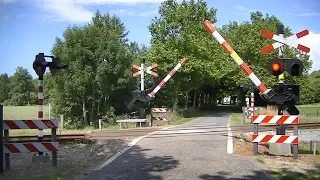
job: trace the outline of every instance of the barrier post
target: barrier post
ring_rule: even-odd
[[[57,165],[57,151],[52,151],[52,164],[55,168]],[[57,142],[56,133],[56,128],[52,128],[51,131],[51,141],[53,142]]]
[[[9,153],[4,153],[5,161],[5,165],[6,171],[10,171],[10,162]],[[9,142],[9,130],[6,130],[5,128],[4,133],[4,144],[10,143]]]
[[[4,159],[3,144],[3,106],[4,105],[0,104],[0,173],[3,174],[4,170]]]
[[[151,118],[150,122],[151,124],[151,128],[153,125],[153,118],[152,109],[154,108],[150,108],[150,114]]]

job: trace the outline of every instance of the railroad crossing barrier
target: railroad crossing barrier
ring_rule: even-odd
[[[10,160],[9,155],[14,153],[41,152],[52,152],[52,165],[57,167],[57,153],[59,144],[56,137],[56,130],[58,127],[58,120],[3,120],[3,109],[1,104],[0,112],[1,117],[0,118],[3,130],[0,129],[4,134],[4,142],[1,141],[1,148],[3,152],[0,155],[2,160],[4,158],[5,169],[10,172]],[[9,130],[13,129],[19,130],[24,129],[51,129],[51,142],[35,142],[13,143],[9,143]]]
[[[299,117],[295,115],[291,116],[292,115],[272,115],[274,116],[268,115],[254,115],[252,118],[252,122],[254,125],[254,131],[252,135],[252,142],[257,145],[253,147],[253,154],[256,155],[258,154],[258,148],[257,144],[260,143],[269,143],[288,144],[292,144],[293,146],[293,158],[297,160],[298,154],[298,131]],[[294,134],[293,136],[285,135],[259,135],[258,132],[258,124],[289,124],[294,125]]]
[[[151,126],[153,125],[153,121],[155,120],[160,121],[167,121],[169,126],[170,124],[170,110],[167,108],[151,108],[151,113],[150,111],[151,119]],[[159,113],[158,116],[154,116],[154,113]]]

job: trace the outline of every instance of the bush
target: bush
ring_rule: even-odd
[[[184,118],[189,118],[193,117],[197,114],[199,110],[193,108],[189,108],[185,110],[183,110],[183,114],[182,112]]]

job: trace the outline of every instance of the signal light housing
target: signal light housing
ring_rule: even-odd
[[[60,58],[56,57],[55,56],[52,60],[52,61],[49,66],[50,72],[51,72],[53,76],[57,76],[59,73],[61,69],[65,69],[67,66],[67,65],[60,63]]]
[[[35,60],[33,63],[33,68],[38,76],[42,78],[46,70],[46,67],[50,67],[49,68],[53,76],[57,76],[60,70],[60,69],[64,69],[68,66],[66,65],[58,62],[61,60],[58,58],[57,57],[44,55],[44,53],[38,53],[40,54],[36,55]],[[45,57],[49,57],[52,58],[52,62],[46,62]]]
[[[285,71],[285,64],[283,60],[278,58],[275,58],[270,61],[268,63],[267,69],[269,72],[270,73],[275,76],[279,76],[281,74]]]
[[[45,61],[45,57],[44,53],[38,53],[40,54],[36,55],[35,60],[33,63],[33,68],[38,76],[43,76],[49,63]]]
[[[298,76],[302,74],[304,66],[303,65],[302,61],[298,59],[289,59],[286,64],[286,71],[292,76]]]

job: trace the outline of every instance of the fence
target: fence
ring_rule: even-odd
[[[170,110],[167,108],[151,108],[151,114],[150,112],[151,118],[151,125],[152,127],[153,123],[154,120],[159,121],[168,121],[169,126],[170,124]],[[159,113],[158,116],[154,116],[153,112],[154,113]]]
[[[58,127],[58,120],[3,120],[3,107],[4,106],[0,105],[0,125],[1,123],[0,129],[1,133],[0,134],[1,137],[0,142],[0,155],[1,173],[4,169],[4,164],[6,170],[10,172],[10,154],[14,153],[39,152],[52,152],[52,162],[53,166],[57,166],[57,154],[59,142],[57,142],[56,134],[56,130]],[[51,129],[51,142],[35,142],[13,143],[9,143],[9,130],[13,129],[17,130],[28,129]]]

